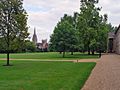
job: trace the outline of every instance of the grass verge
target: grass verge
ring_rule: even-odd
[[[0,90],[80,90],[89,76],[91,72],[95,65],[95,63],[81,63],[63,62],[43,62],[35,61],[37,62],[31,61],[12,61],[12,63],[14,66],[9,67],[1,66],[5,64],[5,62],[4,61],[0,61],[0,73],[1,71],[0,78]]]

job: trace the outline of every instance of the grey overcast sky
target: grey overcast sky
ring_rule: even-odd
[[[31,39],[34,31],[34,26],[36,29],[37,34],[38,38],[38,40],[40,43],[42,39],[48,39],[49,41],[50,36],[52,33],[57,23],[60,19],[65,13],[71,15],[73,15],[74,12],[79,12],[80,4],[80,0],[24,0],[24,7],[28,14],[29,15],[28,20],[28,26],[30,26],[29,30]],[[118,26],[120,22],[119,23],[120,15],[120,0],[100,0],[98,6],[103,8],[102,9],[101,14],[108,14],[108,18],[109,20],[107,21],[113,24],[111,25]]]

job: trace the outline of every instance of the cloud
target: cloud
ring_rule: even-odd
[[[108,20],[111,24],[112,22],[112,25],[117,26],[120,24],[119,17],[120,19],[120,11],[119,13],[120,9],[120,0],[100,0],[99,5],[100,6],[102,7],[102,11],[101,11],[103,15],[104,13],[108,14]]]
[[[56,26],[57,23],[60,19],[65,13],[71,15],[73,15],[73,12],[79,12],[80,4],[80,0],[24,0],[24,7],[28,13],[29,17],[28,16],[29,20],[28,18],[28,24],[30,27],[29,31],[31,34],[30,36],[32,37],[33,32],[35,26],[36,28],[39,42],[40,41],[43,39],[46,39],[47,38],[48,40],[53,31],[55,26]],[[102,6],[102,14],[107,13],[109,18],[109,22],[110,22],[114,25],[118,26],[119,22],[120,14],[120,0],[100,0],[99,5],[101,8]]]
[[[24,6],[27,11],[29,16],[28,23],[28,24],[30,27],[29,31],[31,34],[30,36],[32,37],[34,27],[36,27],[36,29],[38,33],[37,34],[40,42],[42,40],[40,39],[45,39],[46,37],[48,40],[53,31],[55,26],[56,26],[57,23],[60,19],[65,13],[71,15],[73,14],[73,12],[79,11],[79,6],[80,6],[79,2],[80,4],[79,0],[59,0],[61,1],[55,0],[33,0],[35,1],[31,0],[24,0]]]

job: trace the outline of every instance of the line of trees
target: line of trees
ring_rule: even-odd
[[[108,18],[107,14],[101,15],[100,14],[101,8],[97,7],[96,8],[96,3],[97,5],[99,1],[97,0],[81,0],[80,3],[81,1],[80,9],[80,13],[74,13],[74,15],[72,16],[65,14],[57,24],[52,35],[51,34],[50,45],[50,50],[53,51],[63,52],[63,57],[65,57],[65,52],[71,52],[72,56],[73,54],[73,52],[78,51],[84,52],[88,51],[89,56],[91,53],[94,54],[96,50],[98,52],[105,52],[107,48],[107,43],[108,33],[110,28],[110,24],[107,24],[107,20]]]
[[[12,53],[19,53],[32,52],[36,52],[37,50],[36,46],[33,42],[29,40],[25,40],[25,41],[20,43],[20,46],[18,42],[14,42],[14,43],[10,48],[9,52]],[[6,43],[4,39],[5,38],[0,38],[0,53],[6,53],[7,52],[6,49],[7,45],[6,47]]]

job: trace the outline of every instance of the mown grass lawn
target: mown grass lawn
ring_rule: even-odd
[[[80,53],[76,52],[78,53],[74,53],[74,55],[69,54],[71,53],[66,53],[65,58],[62,57],[62,54],[60,54],[57,52],[47,52],[45,53],[24,53],[12,54],[11,53],[10,58],[15,59],[33,59],[48,60],[70,60],[83,59],[98,58],[98,54],[92,55],[88,55],[85,53],[86,54]],[[0,58],[6,58],[6,54],[0,54]]]
[[[0,61],[0,90],[80,90],[80,89],[84,84],[85,82],[95,65],[95,63],[81,63],[63,62],[51,62],[27,61],[11,61],[11,63],[15,66],[6,67],[1,65],[5,64],[5,61]]]

